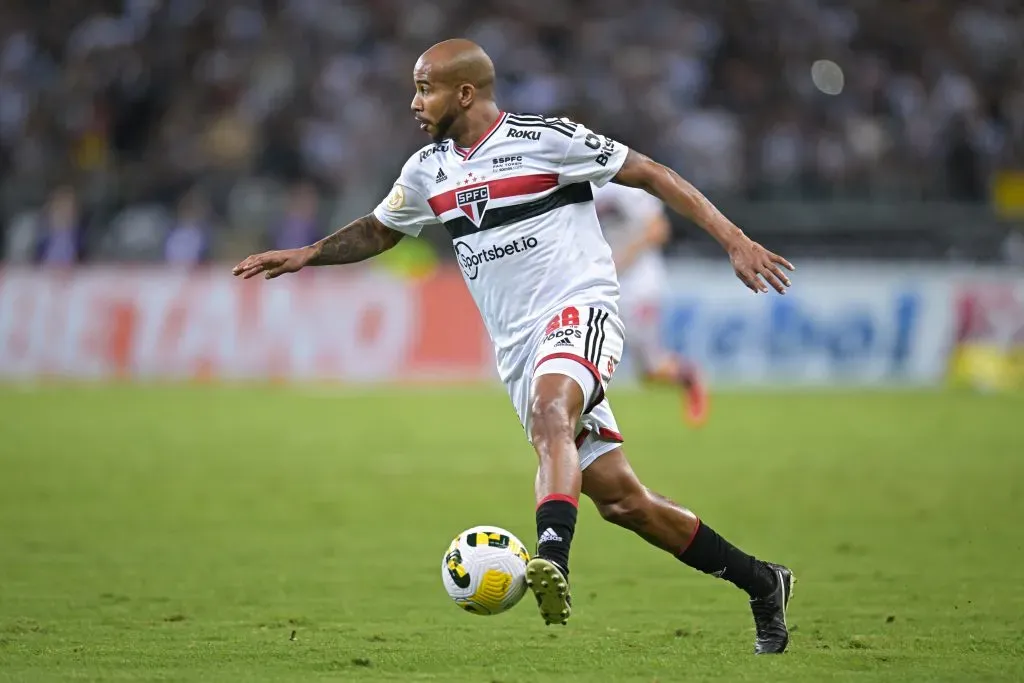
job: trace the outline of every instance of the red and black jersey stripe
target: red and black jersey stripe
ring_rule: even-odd
[[[488,208],[478,226],[465,216],[457,216],[444,220],[444,224],[453,240],[472,234],[536,217],[565,206],[593,201],[593,193],[589,181],[564,186],[543,197],[513,205],[500,207]],[[455,208],[454,192],[451,192],[452,197],[443,204],[433,201],[439,197],[429,200],[437,216],[442,212],[437,209],[444,205],[446,211]],[[495,193],[494,185],[502,181],[494,181],[490,183],[491,198],[509,196]]]
[[[490,199],[496,199],[520,196],[540,193],[557,187],[559,175],[555,173],[539,173],[537,174],[527,174],[479,182],[454,189],[429,198],[428,203],[435,215],[440,216],[444,213],[456,208],[456,195],[461,192],[484,186],[488,187]]]

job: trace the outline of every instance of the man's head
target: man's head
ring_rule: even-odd
[[[462,39],[451,39],[434,45],[421,55],[414,68],[414,78],[416,93],[411,104],[414,115],[422,129],[436,141],[455,136],[462,129],[465,116],[476,105],[483,102],[493,102],[494,95],[493,90],[495,76],[493,64],[482,48],[470,41]]]

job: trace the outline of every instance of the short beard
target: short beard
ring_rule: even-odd
[[[450,129],[456,118],[456,115],[448,113],[441,117],[435,125],[436,133],[431,137],[435,143],[439,143],[450,137]]]

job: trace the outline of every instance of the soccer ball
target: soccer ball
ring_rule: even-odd
[[[491,526],[477,526],[462,532],[451,543],[442,560],[441,575],[445,589],[456,604],[471,613],[481,615],[497,615],[513,607],[524,596],[526,589],[525,578],[526,566],[530,558],[522,542],[507,530]]]

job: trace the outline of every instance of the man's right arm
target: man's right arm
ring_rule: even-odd
[[[306,265],[314,266],[344,264],[362,261],[382,253],[395,246],[404,237],[403,233],[386,226],[371,213],[354,221],[330,235],[310,246],[311,253]]]
[[[363,261],[391,249],[406,235],[417,236],[424,226],[437,222],[425,196],[416,189],[414,157],[403,170],[402,176],[394,185],[390,193],[376,208],[374,212],[356,220],[314,244],[298,249],[268,252],[248,257],[234,268],[233,273],[246,279],[263,272],[267,280],[311,266],[345,264]]]
[[[272,279],[284,274],[295,272],[307,266],[343,264],[358,262],[379,254],[395,246],[404,234],[387,227],[371,214],[356,220],[329,236],[311,245],[300,248],[265,252],[247,257],[233,269],[233,274],[248,279],[262,272],[266,279]]]

